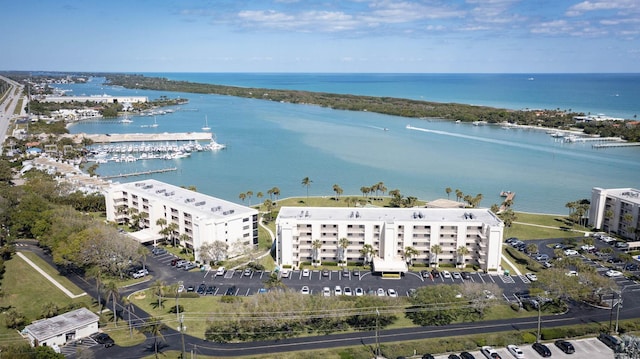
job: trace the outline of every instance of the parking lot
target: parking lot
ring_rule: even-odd
[[[566,354],[558,348],[552,343],[545,343],[552,353],[551,358],[567,358],[580,359],[584,358],[595,359],[610,359],[614,358],[614,354],[612,350],[596,338],[587,338],[589,339],[570,340],[575,349],[575,354]],[[519,347],[523,351],[525,358],[542,358],[539,354],[532,349],[530,345],[523,345]],[[502,359],[511,359],[516,358],[505,348],[495,348],[495,349]],[[485,359],[486,357],[478,350],[469,352],[477,359]],[[433,355],[437,359],[447,359],[449,354]]]

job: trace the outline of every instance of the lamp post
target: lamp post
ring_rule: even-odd
[[[622,291],[618,292],[618,297],[617,308],[616,317],[615,332],[618,333],[619,327],[619,317],[620,307],[621,307],[623,302],[622,295]]]
[[[539,299],[537,302],[538,316],[537,331],[536,342],[539,342],[541,338],[541,305],[539,301]]]

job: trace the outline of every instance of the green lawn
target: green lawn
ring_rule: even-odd
[[[78,287],[74,284],[67,278],[59,273],[56,269],[52,267],[46,262],[33,252],[27,251],[21,252],[21,253],[48,274],[59,283],[73,294],[75,295],[79,295],[83,293],[83,290]]]

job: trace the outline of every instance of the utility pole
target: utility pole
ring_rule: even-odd
[[[537,301],[538,313],[537,333],[536,342],[539,342],[541,338],[541,305],[539,301]]]
[[[376,358],[380,356],[380,352],[379,335],[379,319],[380,313],[377,307],[376,309],[376,352]]]
[[[181,340],[182,344],[181,359],[185,359],[185,349],[184,332],[184,328],[183,323],[184,319],[184,315],[183,313],[180,317],[180,324]]]
[[[612,292],[611,295],[612,295],[610,309],[610,317],[609,330],[609,334],[611,334],[612,328],[613,311],[614,299],[614,292]]]
[[[617,310],[616,317],[615,332],[618,333],[619,325],[618,327],[619,321],[619,316],[620,308],[622,304],[623,300],[622,299],[622,292],[621,290],[618,294]]]

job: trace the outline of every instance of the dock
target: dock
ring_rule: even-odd
[[[163,133],[140,133],[118,134],[79,134],[69,135],[69,137],[90,139],[95,143],[109,143],[132,142],[151,142],[174,141],[213,141],[213,134],[209,132],[198,132],[176,133],[171,133],[165,132]]]
[[[505,197],[505,199],[501,205],[499,209],[499,212],[505,211],[507,208],[507,207],[504,203],[508,201],[510,201],[512,202],[515,196],[515,192],[509,191],[501,191],[500,194],[501,197]]]
[[[101,176],[100,178],[105,179],[120,178],[136,176],[148,175],[158,173],[162,173],[166,172],[175,171],[177,170],[177,167],[170,167],[172,168],[168,168],[153,170],[134,172],[122,174],[105,176]]]
[[[616,143],[611,143],[595,144],[591,146],[594,148],[602,148],[623,147],[627,147],[640,146],[640,142],[620,142]]]

